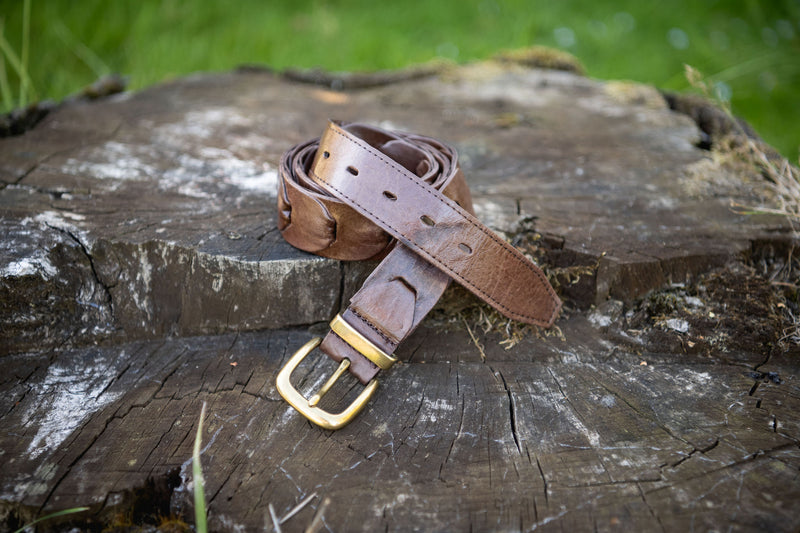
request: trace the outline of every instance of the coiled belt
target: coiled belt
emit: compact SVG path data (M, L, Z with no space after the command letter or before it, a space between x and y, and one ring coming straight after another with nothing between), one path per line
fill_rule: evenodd
M335 317L325 338L311 340L290 359L278 375L277 388L285 399L312 422L329 429L341 428L362 409L377 386L376 376L396 361L392 354L437 302L452 278L507 317L522 322L548 327L553 323L562 304L540 269L475 218L470 193L459 167L455 150L443 143L424 136L388 131L361 124L342 125L331 121L320 139L297 145L284 154L280 166L278 227L286 241L300 249L333 259L358 260L384 257L341 315ZM316 346L341 366L311 399L306 399L290 383L291 372ZM367 387L348 408L337 414L320 409L316 404L346 370Z

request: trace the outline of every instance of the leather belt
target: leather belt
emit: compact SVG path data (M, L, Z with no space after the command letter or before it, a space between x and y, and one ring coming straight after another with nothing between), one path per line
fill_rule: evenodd
M388 131L362 124L330 123L321 138L297 145L283 155L280 166L278 226L284 238L295 247L322 256L343 260L383 259L343 311L331 323L331 330L323 340L313 339L294 354L277 376L277 387L282 396L309 420L328 429L339 429L362 409L377 386L376 376L397 361L392 354L437 302L452 278L507 317L515 320L544 327L552 326L562 304L541 270L521 253L477 220L474 214L470 192L458 163L456 150L443 143L424 136ZM310 400L301 395L289 381L293 370L316 347L341 366ZM348 371L367 387L347 409L337 414L320 409L316 404L343 373Z

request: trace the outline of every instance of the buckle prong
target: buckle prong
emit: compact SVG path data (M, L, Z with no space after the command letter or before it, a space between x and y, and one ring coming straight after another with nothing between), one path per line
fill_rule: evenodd
M334 373L326 382L318 392L308 400L308 405L311 407L315 407L322 398L349 367L350 363L349 359L342 359L340 365Z

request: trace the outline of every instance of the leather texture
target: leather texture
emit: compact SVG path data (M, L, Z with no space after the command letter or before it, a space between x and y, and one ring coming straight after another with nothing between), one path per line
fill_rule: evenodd
M541 270L518 251L475 218L470 194L454 149L429 137L389 131L362 124L343 125L331 121L320 139L296 146L283 155L280 167L278 226L287 242L300 249L327 257L346 260L384 258L353 298L341 318L389 355L432 309L452 278L511 319L549 328L554 322L562 304ZM351 363L349 371L365 385L381 370L331 331L319 348L337 362L346 357Z

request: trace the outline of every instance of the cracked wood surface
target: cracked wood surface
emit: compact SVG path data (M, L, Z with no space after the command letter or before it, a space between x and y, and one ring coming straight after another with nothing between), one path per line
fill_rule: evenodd
M757 176L735 169L695 146L701 135L691 120L668 110L659 95L646 87L592 81L575 75L485 63L339 93L257 71L194 77L100 102L62 107L25 136L0 140L0 226L0 317L1 517L7 527L42 513L82 505L93 507L75 523L103 527L119 512L142 518L143 498L162 512L191 516L191 453L200 405L209 402L203 457L212 530L257 530L268 524L268 503L282 515L313 491L332 500L323 517L328 530L528 531L717 529L794 531L799 527L800 409L797 351L783 349L770 286L750 265L755 257L775 262L792 238L786 223L774 217L741 217L728 204L759 202ZM439 137L457 146L482 220L548 265L568 306L557 337L528 336L506 351L500 334L474 330L487 359L445 305L399 349L400 364L382 381L375 398L354 423L334 433L314 428L282 401L273 386L276 370L340 308L372 265L329 262L286 246L274 228L276 167L283 149L320 133L327 117L364 120ZM332 370L328 361L308 359L294 378L304 391L318 386ZM284 531L304 530L320 503L317 499L283 526Z

